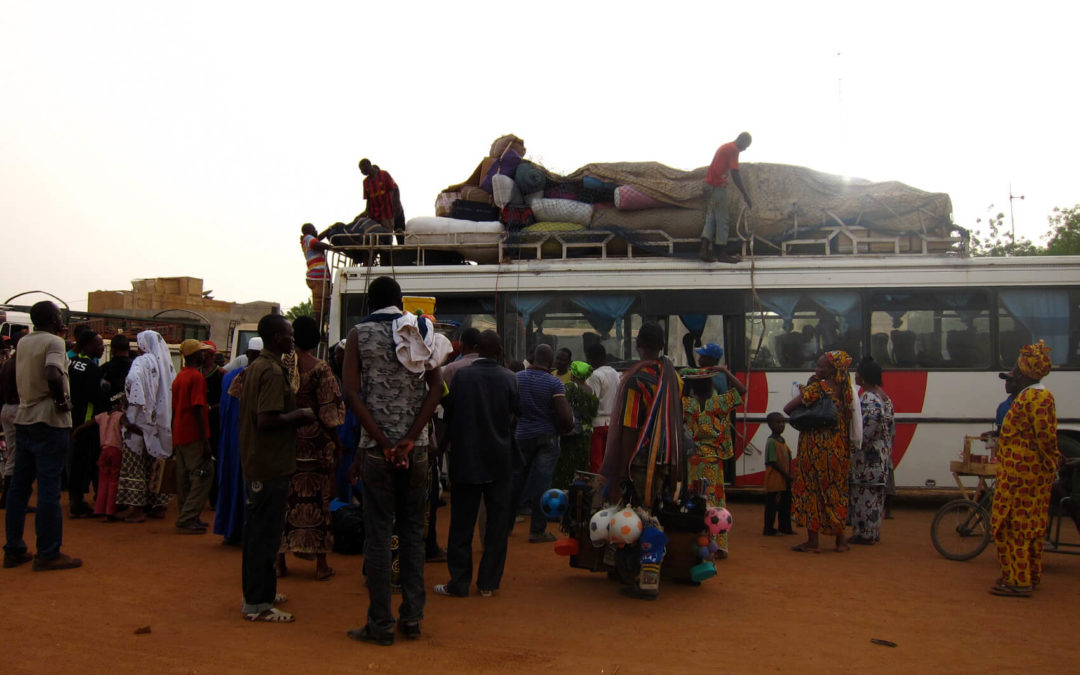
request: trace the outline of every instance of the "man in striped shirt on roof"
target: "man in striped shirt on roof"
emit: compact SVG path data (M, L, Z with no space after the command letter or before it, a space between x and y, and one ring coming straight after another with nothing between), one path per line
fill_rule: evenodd
M366 211L361 214L378 222L388 231L404 231L404 220L402 216L400 226L396 228L398 212L403 212L400 203L400 193L397 185L389 172L382 170L365 158L359 161L359 169L365 177L363 184L363 195L366 201Z

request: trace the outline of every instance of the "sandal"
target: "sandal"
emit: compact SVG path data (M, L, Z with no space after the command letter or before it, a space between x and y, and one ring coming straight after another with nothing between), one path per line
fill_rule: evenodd
M813 547L806 543L802 543L795 546L791 547L791 550L797 552L807 552L811 553L820 554L821 551L819 547Z
M275 605L282 604L286 602L288 598L287 598L286 594L282 593L277 593L274 598L273 603Z
M315 581L326 581L330 579L334 576L335 572L332 567L327 567L325 571L321 572L317 570L315 576Z
M147 514L139 512L128 516L123 519L123 522L132 524L137 523L144 523L147 518Z
M290 623L295 621L295 617L291 614L274 608L271 608L264 611L256 613L245 613L244 616L248 621L257 622L284 623Z
M1016 587L1008 585L1000 581L989 589L989 592L994 595L1006 597L1030 597L1032 592L1031 587Z

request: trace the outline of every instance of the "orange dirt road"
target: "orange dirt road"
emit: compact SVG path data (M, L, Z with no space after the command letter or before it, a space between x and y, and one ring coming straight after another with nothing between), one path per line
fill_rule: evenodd
M290 575L278 584L298 621L287 625L253 624L240 619L240 551L213 535L174 535L171 519L137 525L66 519L64 551L84 559L83 569L35 574L29 566L0 570L0 639L4 646L3 673L309 673L574 673L611 674L667 673L850 672L899 673L1076 672L1080 631L1080 556L1046 553L1044 582L1031 599L993 597L986 590L999 577L993 546L970 563L951 562L939 556L930 544L929 527L934 509L898 509L896 520L886 521L880 545L817 555L789 551L802 537L761 537L762 503L742 501L728 505L735 518L730 559L719 563L720 574L697 588L666 583L657 602L626 599L606 576L572 568L546 544L527 544L521 524L511 538L509 560L501 592L494 598L446 598L429 593L422 639L383 648L349 641L344 631L361 625L367 603L359 556L330 556L337 575L328 582L313 581L314 563L290 558ZM427 564L426 586L447 581L445 564ZM450 510L439 510L443 544ZM895 649L871 644L872 637L896 642ZM134 634L149 625L150 634Z

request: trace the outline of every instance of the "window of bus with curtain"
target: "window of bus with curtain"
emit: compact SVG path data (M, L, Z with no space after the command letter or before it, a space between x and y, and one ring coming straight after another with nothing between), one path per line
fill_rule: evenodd
M875 292L871 297L871 356L885 368L940 369L987 369L992 367L989 296L986 291L967 291L956 288L937 291L903 291Z
M625 293L550 292L544 293L511 294L500 299L504 349L508 359L526 359L537 344L547 344L555 350L570 349L572 360L585 360L585 349L596 341L604 346L610 363L637 359L632 347L632 337L642 321L636 307L638 303L636 295Z
M862 353L862 313L859 293L854 291L826 290L793 290L789 291L763 291L759 293L760 306L746 315L746 347L751 356L751 369L811 370L822 353L835 350L844 350L857 360Z

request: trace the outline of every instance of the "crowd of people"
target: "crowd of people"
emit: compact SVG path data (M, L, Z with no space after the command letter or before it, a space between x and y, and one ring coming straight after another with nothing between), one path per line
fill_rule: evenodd
M136 358L125 335L113 337L111 361L99 366L105 343L93 330L79 332L69 352L58 307L46 301L31 308L34 327L0 369L6 445L3 468L6 515L5 569L31 562L34 571L78 568L82 561L62 552L61 488L68 489L69 515L135 523L164 516L175 495L177 533L201 535L211 528L201 517L208 501L215 507L213 531L242 549L243 618L254 622L292 622L276 580L289 573L288 555L315 562L315 580L331 580L332 502L362 500L364 572L370 600L364 625L347 632L352 639L380 645L420 637L426 599L424 562L445 559L449 579L431 588L438 595L466 597L474 583L472 540L479 523L483 547L474 585L483 598L499 592L512 528L527 519L529 543L555 542L540 499L551 486L565 488L583 471L602 475L605 502L635 507L642 516L641 544L621 549L611 567L632 598L656 598L666 541L662 511L682 490L712 509L725 507L725 462L734 455L734 413L748 389L722 362L723 348L713 343L697 349L698 366L679 370L662 353L666 340L660 325L646 322L635 337L639 360L622 376L609 366L602 344L590 344L585 361L541 343L513 370L504 365L501 339L495 331L464 330L456 347L437 331L431 318L404 311L401 289L390 277L378 277L368 287L369 312L331 352L331 364L317 358L321 324L311 317L264 316L243 357L226 365L212 343L186 339L179 347L184 367L176 373L164 338L149 329L138 334ZM892 476L893 407L878 364L866 357L856 365L853 389L850 354L835 350L819 356L814 373L783 410L767 416L765 536L793 535L792 524L806 528L806 539L792 550L820 554L822 535L833 538L838 553L880 541ZM1039 583L1049 493L1058 462L1053 395L1039 383L1050 370L1049 350L1041 343L1024 347L1007 383L1012 395L1001 422L993 527L1003 574L991 593L1024 597ZM449 533L445 552L434 543L440 468L446 456L452 488ZM33 482L37 481L36 555L23 539ZM711 562L729 557L727 536L711 532L706 548ZM800 432L795 458L782 437L787 416ZM402 598L396 614L390 597L397 590Z

